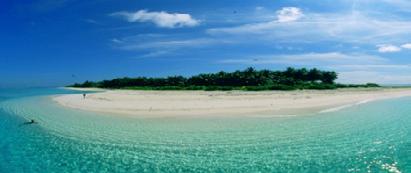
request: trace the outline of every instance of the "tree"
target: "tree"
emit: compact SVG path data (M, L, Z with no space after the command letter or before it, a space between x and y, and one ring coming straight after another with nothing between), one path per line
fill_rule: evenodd
M128 78L128 77L109 80L105 80L98 82L93 82L87 81L81 84L74 84L73 87L85 87L118 88L128 88L161 89L195 89L218 90L229 90L236 89L257 90L278 89L290 90L288 89L331 89L339 87L344 87L359 86L357 85L350 85L334 84L334 82L337 78L337 73L330 71L322 71L315 68L309 70L305 68L297 69L290 67L283 71L258 70L251 67L241 71L239 70L232 72L227 72L221 71L217 73L198 74L190 77L178 76L171 76L164 78L156 78L144 77ZM378 85L367 85L373 87Z
M323 72L322 75L321 81L326 84L333 84L334 82L337 78L337 73L335 72Z
M309 71L307 75L307 80L313 82L319 81L321 78L322 72L315 68L314 68L310 70Z

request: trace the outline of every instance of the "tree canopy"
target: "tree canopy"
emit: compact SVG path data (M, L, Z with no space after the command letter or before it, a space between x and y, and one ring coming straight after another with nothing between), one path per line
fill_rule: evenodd
M338 76L336 72L330 71L323 71L315 68L311 69L302 68L298 69L290 67L283 71L259 70L250 67L242 71L238 70L233 72L226 72L222 71L215 73L206 73L195 75L190 77L178 76L171 76L162 78L142 77L131 78L127 77L101 81L97 82L93 82L87 81L81 84L75 84L71 87L93 87L115 89L127 88L128 89L147 89L170 90L253 90L281 90L304 89L332 89L346 87L358 87L360 86L371 87L379 86L375 84L369 85L348 85L336 84L335 81Z

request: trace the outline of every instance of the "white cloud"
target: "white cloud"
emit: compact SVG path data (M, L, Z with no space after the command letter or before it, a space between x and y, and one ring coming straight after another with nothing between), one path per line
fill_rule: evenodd
M224 36L228 35L242 37L246 36L249 38L271 40L276 40L276 42L308 42L331 41L335 41L347 43L376 44L380 44L382 42L402 42L407 41L407 36L411 34L411 21L394 18L369 16L369 13L364 13L356 11L352 11L344 13L305 13L304 18L291 22L281 22L274 20L263 22L251 23L230 27L211 28L207 30L207 33L214 35ZM250 41L248 38L246 41ZM253 35L253 37L248 36Z
M114 43L121 43L117 45L120 47L119 48L126 50L140 50L161 49L176 49L192 47L202 47L208 45L216 44L221 42L217 40L205 38L200 38L196 39L186 39L164 40L151 40L147 41L139 42L139 40L119 40L117 41L113 40Z
M411 2L408 0L380 0L385 6L387 5L391 6L400 11L410 12L411 4ZM369 1L375 2L378 0L366 0ZM377 3L379 3L378 1Z
M85 22L92 24L96 24L100 25L101 23L93 19L84 19Z
M139 57L140 58L148 58L157 57L166 56L172 54L172 52L168 51L158 50L160 51L155 51L144 54Z
M401 45L402 48L407 49L411 49L411 43L408 43Z
M265 8L261 6L258 6L254 9L258 11L260 10L264 10Z
M377 45L378 49L378 51L382 53L397 52L401 51L401 48L397 46L389 44L384 44L380 45Z
M187 50L197 49L202 48L206 48L210 46L221 44L229 44L233 42L229 41L226 41L222 39L206 38L203 37L199 38L193 38L182 35L173 35L151 34L142 34L138 35L121 38L115 38L111 39L111 44L113 48L122 50L131 51L135 51L139 53L144 53L144 55L139 57L145 57L143 58L151 57L155 57L181 53L181 51L188 53Z
M312 53L289 55L291 54L283 55L265 55L242 59L228 59L220 61L220 63L235 64L249 64L253 65L264 64L277 64L299 66L321 66L336 65L359 64L383 64L388 62L388 60L381 57L363 54L346 54L338 52L329 52L325 53Z
M344 83L356 83L356 84L369 82L381 84L388 84L386 85L395 84L400 84L409 85L411 80L411 75L403 74L400 75L394 72L394 73L390 72L372 71L364 71L360 70L358 71L349 71L339 72L339 77L337 81L337 82Z
M326 66L333 69L344 70L367 70L384 69L399 69L397 70L406 69L411 69L411 65L407 64L351 64L349 65L334 65Z
M116 38L114 38L110 40L114 43L116 43L119 44L124 42Z
M132 22L151 22L155 24L156 26L166 28L191 27L196 26L201 22L197 20L193 18L192 18L190 14L176 13L168 13L163 11L159 12L149 12L146 10L140 10L136 12L117 12L110 15L124 17L127 21Z
M378 49L379 52L382 53L398 52L402 50L402 48L405 49L411 49L411 43L406 43L399 46L398 46L390 44L385 44L377 45Z
M277 13L277 21L280 22L292 22L297 20L301 18L303 15L302 11L298 8L294 7L285 7L275 13Z

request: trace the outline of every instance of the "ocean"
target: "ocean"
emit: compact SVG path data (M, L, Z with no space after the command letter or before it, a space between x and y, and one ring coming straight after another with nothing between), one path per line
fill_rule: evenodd
M209 172L411 172L411 98L407 97L371 102L347 108L337 111L291 117L243 117L163 118L141 118L109 115L65 108L52 101L51 96L61 94L82 94L78 91L52 88L32 88L28 89L0 89L0 172L8 173L31 172ZM33 119L38 123L28 125L24 123Z

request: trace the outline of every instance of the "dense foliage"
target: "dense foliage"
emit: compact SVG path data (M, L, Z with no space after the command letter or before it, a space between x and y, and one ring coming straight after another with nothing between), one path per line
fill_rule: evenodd
M336 84L335 81L337 78L337 73L330 71L322 71L315 68L308 70L305 68L297 69L289 67L284 71L256 70L250 67L242 71L228 72L221 71L217 73L201 74L189 77L177 76L171 76L164 78L151 78L147 77L127 78L121 78L96 82L87 81L81 84L75 84L71 87L92 87L116 89L124 88L128 89L153 90L283 90L306 89L332 89L348 87L378 87L378 84L354 85L350 85Z

